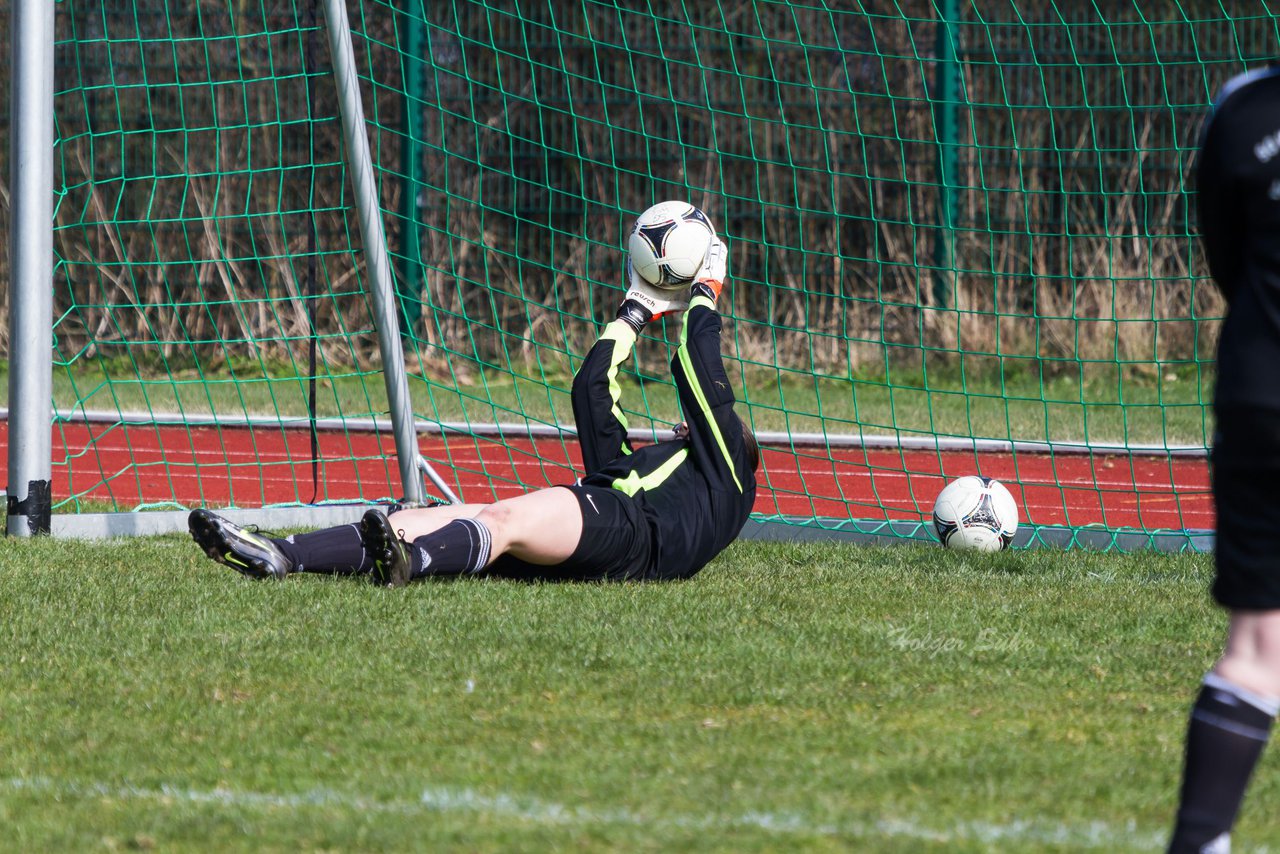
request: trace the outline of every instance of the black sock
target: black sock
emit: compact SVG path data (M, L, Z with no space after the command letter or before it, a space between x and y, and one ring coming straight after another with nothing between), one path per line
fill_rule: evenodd
M1208 677L1191 711L1186 746L1185 766L1176 826L1168 852L1200 852L1205 845L1230 832L1244 796L1251 773L1267 742L1275 711L1272 702L1255 697L1212 673Z
M411 555L411 579L418 579L430 576L453 576L478 572L490 562L491 538L488 529L478 520L467 518L458 518L430 534L415 539L412 544Z
M294 571L331 574L360 574L370 572L373 566L372 560L366 553L357 525L345 525L271 540L294 562Z

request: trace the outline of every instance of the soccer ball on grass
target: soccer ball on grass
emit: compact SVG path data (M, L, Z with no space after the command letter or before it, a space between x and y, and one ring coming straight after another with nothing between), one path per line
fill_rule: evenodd
M940 542L948 548L973 551L998 551L1007 547L1015 534L1018 523L1018 508L1010 492L1002 483L991 478L971 475L958 478L948 483L938 495L933 508L933 523Z
M637 219L628 241L631 262L637 274L648 284L664 289L677 290L687 286L702 266L715 235L715 231L708 217L699 209L683 201L665 201L647 208Z

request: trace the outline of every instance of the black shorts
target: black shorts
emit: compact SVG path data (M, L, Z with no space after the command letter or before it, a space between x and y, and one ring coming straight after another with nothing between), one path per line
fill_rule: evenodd
M532 564L509 555L500 556L489 568L488 574L504 577L538 580L616 581L637 579L645 576L652 553L652 538L647 521L638 504L627 495L612 488L576 484L564 487L576 495L583 517L583 529L581 539L573 554L562 563L548 566Z
M1274 413L1219 412L1218 431L1214 441L1212 478L1217 517L1215 549L1216 576L1211 593L1218 604L1233 610L1280 610L1280 496L1275 487L1280 474L1280 445L1276 435L1280 420Z

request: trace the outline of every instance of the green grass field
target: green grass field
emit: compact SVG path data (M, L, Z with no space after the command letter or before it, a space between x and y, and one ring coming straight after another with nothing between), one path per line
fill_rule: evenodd
M1210 557L1037 551L974 558L930 548L738 543L689 582L664 585L542 585L477 580L382 591L348 579L304 577L277 584L252 583L208 561L183 537L124 542L9 541L0 552L0 825L11 850L246 850L973 851L1160 850L1172 817L1186 715L1198 680L1217 654L1225 620L1206 598ZM1280 762L1273 748L1256 774L1234 841L1241 852L1280 838Z

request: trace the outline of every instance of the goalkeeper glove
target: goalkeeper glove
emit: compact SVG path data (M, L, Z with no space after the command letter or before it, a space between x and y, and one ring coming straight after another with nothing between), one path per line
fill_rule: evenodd
M638 333L647 322L667 314L685 310L688 306L687 292L663 290L652 285L643 280L628 260L627 273L629 288L617 314L617 318L624 321Z
M693 294L706 296L714 301L717 300L722 291L727 274L728 252L726 244L717 236L713 240L703 264L694 278Z

